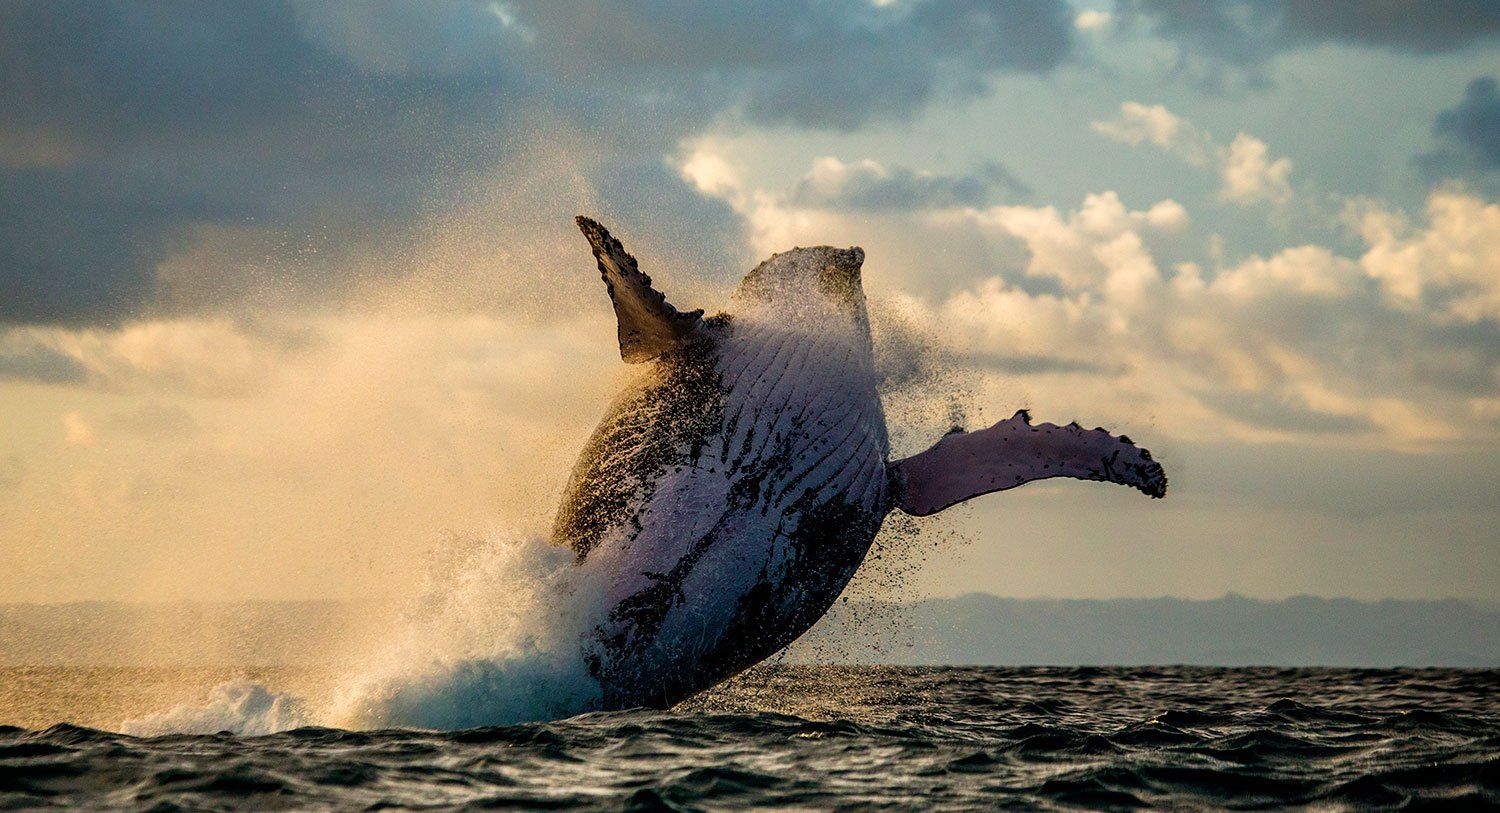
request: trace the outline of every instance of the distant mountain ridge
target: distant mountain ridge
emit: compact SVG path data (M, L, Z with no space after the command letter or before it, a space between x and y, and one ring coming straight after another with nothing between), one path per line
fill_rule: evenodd
M1214 600L1150 599L1011 599L982 593L949 598L929 599L902 605L843 605L798 644L794 657L805 652L840 661L921 664L1033 665L1143 665L1162 664L1304 666L1423 666L1500 667L1500 609L1454 599L1360 601L1352 599L1297 596L1278 601L1265 601L1232 594Z
M785 655L785 660L856 663L1021 665L1144 664L1500 667L1500 607L1458 600L1390 600L1373 602L1300 596L1274 602L1232 595L1216 599L1019 599L972 594L910 602L842 602ZM228 603L134 603L0 604L0 665L317 665L344 662L358 655L361 636L371 633L369 606L327 601L280 602L248 601Z

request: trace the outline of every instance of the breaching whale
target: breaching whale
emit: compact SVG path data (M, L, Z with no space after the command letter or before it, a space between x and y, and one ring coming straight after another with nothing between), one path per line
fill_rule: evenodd
M1068 477L1126 484L1156 498L1164 495L1167 477L1147 450L1101 429L1032 423L1026 410L981 431L952 430L927 451L891 462L860 273L865 254L861 248L803 247L774 255L748 273L733 296L733 312L710 317L674 308L607 229L582 215L575 220L590 244L617 317L620 354L625 362L650 365L643 378L619 396L587 443L571 476L552 531L554 542L572 547L579 565L603 574L606 613L582 641L586 668L601 687L601 709L669 706L759 663L796 639L825 613L859 567L890 510L925 516L968 499L1047 477Z

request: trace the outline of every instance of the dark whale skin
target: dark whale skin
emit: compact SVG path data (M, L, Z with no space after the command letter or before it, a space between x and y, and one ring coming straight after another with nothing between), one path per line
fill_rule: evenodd
M554 541L571 546L583 568L603 557L613 585L606 619L589 633L583 648L589 671L602 687L602 708L668 707L767 658L796 639L827 611L864 559L888 509L885 462L888 446L875 383L867 326L861 309L841 330L807 331L765 320L712 317L697 340L656 360L641 382L621 393L587 443L571 478L553 528Z

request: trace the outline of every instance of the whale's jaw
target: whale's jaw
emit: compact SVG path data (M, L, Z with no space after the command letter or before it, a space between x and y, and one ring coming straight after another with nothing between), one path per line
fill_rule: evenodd
M708 341L662 361L649 379L615 403L581 457L554 531L558 540L573 545L584 567L599 569L608 585L608 614L584 644L590 670L602 685L605 708L670 705L758 662L793 641L827 610L864 558L886 512L886 438L867 335L855 330L806 331L771 319L713 319Z

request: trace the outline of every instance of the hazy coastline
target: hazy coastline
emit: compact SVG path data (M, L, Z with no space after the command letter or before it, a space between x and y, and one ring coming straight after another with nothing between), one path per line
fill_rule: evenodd
M1023 599L973 594L908 602L843 602L783 656L786 662L997 665L1156 664L1384 667L1397 666L1500 667L1500 607L1462 599L1366 601L1300 596L1272 602L1232 594L1208 601L1173 598L1086 599ZM357 655L362 633L370 628L371 605L336 601L276 601L136 603L93 601L51 604L0 604L0 666L330 666Z

